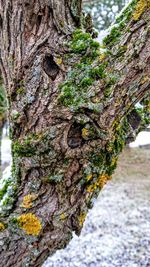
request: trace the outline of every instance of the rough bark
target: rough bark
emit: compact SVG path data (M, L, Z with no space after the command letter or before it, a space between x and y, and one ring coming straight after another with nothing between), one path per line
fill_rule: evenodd
M129 136L135 132L138 127L140 119L134 108L136 103L143 99L149 91L150 81L150 12L147 8L138 20L134 20L132 15L124 21L125 26L119 29L120 35L115 34L115 39L112 44L112 37L104 41L108 47L106 55L97 56L94 61L91 61L92 81L81 81L79 77L67 78L86 55L90 59L91 53L90 47L84 48L78 47L78 37L85 38L84 33L78 32L72 38L72 32L81 25L81 1L49 0L9 0L5 1L0 0L0 19L1 35L0 39L1 51L1 68L9 101L9 116L11 125L13 164L11 176L4 191L5 202L1 202L0 219L1 224L0 243L0 256L1 266L41 266L45 259L58 249L66 246L72 237L72 232L79 234L88 209L92 207L94 200L105 183L109 179L116 165L117 158ZM66 95L64 80L68 82L69 78L74 80L69 80L69 84L80 84L79 92L72 93L74 89ZM88 60L84 59L87 63L83 66L90 68ZM88 35L93 47L97 46ZM83 99L82 103L78 103L78 96ZM74 39L69 47L65 44ZM26 214L23 218L21 214Z
M1 158L1 147L2 133L4 125L6 121L7 113L7 105L6 96L3 86L1 75L0 76L0 178L2 177L2 173Z

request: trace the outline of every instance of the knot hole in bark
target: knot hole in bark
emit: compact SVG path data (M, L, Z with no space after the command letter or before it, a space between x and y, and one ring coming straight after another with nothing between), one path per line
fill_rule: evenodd
M67 140L68 146L72 148L73 149L79 147L81 147L84 143L84 139L82 137L82 131L83 125L82 127L79 123L78 125L75 121L75 123L73 123L68 133L68 137Z
M46 73L53 81L55 80L57 75L58 75L59 71L59 67L58 66L54 60L52 55L46 55L43 61L43 68Z
M136 110L132 110L128 116L127 116L129 124L131 125L133 130L136 130L140 125L141 121L141 117Z

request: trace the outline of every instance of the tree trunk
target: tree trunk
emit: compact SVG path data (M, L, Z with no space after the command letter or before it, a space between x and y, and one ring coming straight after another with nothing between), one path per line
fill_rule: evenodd
M140 116L134 108L136 104L148 94L150 83L150 15L150 10L145 8L140 15L135 7L137 1L134 0L117 21L117 25L112 30L110 34L104 41L106 48L99 53L100 48L92 38L93 34L92 29L88 27L91 35L82 26L87 24L81 12L81 1L71 0L29 0L0 0L1 54L1 68L9 102L9 114L11 129L13 163L11 176L7 173L0 188L0 247L1 253L0 258L2 267L15 266L40 266L46 258L57 250L66 246L72 237L72 232L80 234L85 217L94 200L103 186L111 177L112 173L116 166L117 158L127 139L135 134L140 122Z

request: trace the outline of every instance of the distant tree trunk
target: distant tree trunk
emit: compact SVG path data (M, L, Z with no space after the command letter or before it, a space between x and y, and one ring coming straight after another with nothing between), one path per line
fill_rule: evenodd
M0 0L0 20L1 34L0 38L1 54L1 68L9 102L9 116L11 128L13 163L11 176L4 177L2 188L0 192L0 252L1 267L41 266L45 259L58 249L66 246L72 237L72 232L80 233L86 215L94 200L103 186L110 178L116 166L117 158L128 138L134 135L140 123L140 116L133 107L148 93L150 84L150 10L145 8L141 16L135 13L133 17L136 1L123 13L118 22L118 26L114 28L110 34L105 40L106 49L99 54L98 44L92 39L91 35L84 29L81 8L81 1L71 0L29 0Z

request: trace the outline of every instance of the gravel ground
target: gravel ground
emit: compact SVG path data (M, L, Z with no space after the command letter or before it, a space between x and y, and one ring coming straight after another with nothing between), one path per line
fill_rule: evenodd
M134 149L126 149L120 158L117 170L111 182L104 188L97 201L93 209L89 213L87 217L80 237L74 237L66 249L57 252L44 263L43 267L116 267L150 267L150 178L150 150Z

